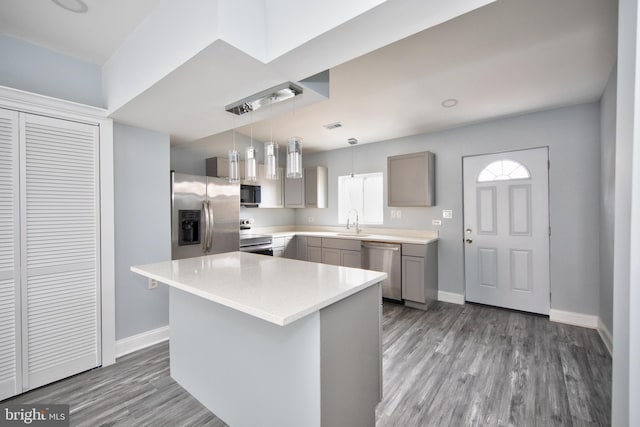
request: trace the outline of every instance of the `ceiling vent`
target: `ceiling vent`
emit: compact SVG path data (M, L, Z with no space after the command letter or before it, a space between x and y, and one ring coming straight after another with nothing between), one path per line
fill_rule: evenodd
M330 130L342 127L342 123L340 122L336 122L332 123L323 125L324 128L328 130Z

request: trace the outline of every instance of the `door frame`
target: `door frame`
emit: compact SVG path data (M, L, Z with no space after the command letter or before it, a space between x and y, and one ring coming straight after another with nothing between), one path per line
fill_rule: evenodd
M467 279L466 262L465 239L465 225L464 221L465 215L465 208L464 197L465 193L464 182L464 158L524 151L543 148L547 149L547 191L548 207L547 218L549 230L549 237L548 241L549 249L549 270L547 271L549 282L549 307L552 311L552 295L553 291L551 277L551 241L552 237L551 226L551 181L550 177L551 153L551 147L548 145L541 145L523 148L495 151L464 155L461 156L461 177L462 189L461 194L462 214L461 229L460 227L461 236L460 243L462 250L462 258L461 258L463 274L463 297L465 304L467 301L466 297L467 291Z

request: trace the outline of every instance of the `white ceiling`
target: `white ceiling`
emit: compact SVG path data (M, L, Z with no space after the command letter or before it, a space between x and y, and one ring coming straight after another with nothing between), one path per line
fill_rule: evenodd
M331 69L331 99L293 111L289 104L289 112L273 119L259 122L253 126L254 139L268 140L271 124L275 141L282 142L294 135L304 138L303 148L308 152L347 147L347 138L356 137L361 144L433 131L500 117L596 100L600 98L616 57L617 19L617 2L609 0L500 0L455 19L350 61ZM447 98L459 99L459 105L453 108L443 108L440 103ZM321 125L341 121L344 127L327 131ZM248 135L249 125L238 129Z
M282 142L294 135L304 138L304 152L310 152L347 147L346 140L352 136L365 143L433 131L504 116L597 100L600 96L615 61L617 0L499 0L491 4L362 56L331 68L331 97L321 102L319 95L305 94L307 101L296 101L295 115L292 100L274 109L275 119L264 112L254 115L253 138L267 140L272 126L275 141ZM222 144L225 138L206 138L202 141L188 142L205 137L209 128L229 129L234 125L231 118L214 126L210 112L245 96L282 82L283 76L300 74L301 49L265 64L222 42L214 44L113 114L114 118L127 123L171 133L173 145ZM67 12L49 1L2 0L0 4L0 27L2 32L94 63L103 64L159 1L155 0L85 0L90 12L82 15ZM195 77L202 74L212 81L219 80L215 89L203 86ZM236 122L239 132L249 134L248 118L244 117ZM458 107L443 109L440 102L449 98L459 99ZM343 128L326 131L321 125L341 120ZM232 75L235 82L245 76L244 85L225 85L223 80ZM217 58L224 58L226 66L220 68ZM315 47L323 46L324 40L319 36Z
M88 7L88 12L80 14L67 11L49 0L1 0L0 5L0 31L4 33L70 56L97 64L103 64L116 50L125 38L151 10L159 0L83 0ZM61 0L61 3L73 5L76 0Z

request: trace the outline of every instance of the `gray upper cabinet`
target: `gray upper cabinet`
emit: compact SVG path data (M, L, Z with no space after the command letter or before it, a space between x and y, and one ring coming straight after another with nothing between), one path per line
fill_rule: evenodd
M293 179L285 178L284 191L284 204L286 208L328 208L328 172L326 167L322 166L304 168L304 174L302 179Z
M284 204L286 208L304 208L304 178L300 179L286 178L284 180Z
M277 172L278 180L270 180L266 178L266 167L262 164L257 164L257 180L256 184L261 187L261 202L259 205L260 208L281 208L284 206L283 201L283 168L277 168Z
M304 173L305 203L305 207L312 208L328 208L328 171L326 167L322 166L314 166L316 167L305 168Z
M229 178L229 163L228 159L219 157L213 157L211 158L207 158L205 162L205 172L207 176L214 177L220 177Z
M435 155L428 151L422 152L388 157L388 206L404 207L408 206L424 207L435 206Z

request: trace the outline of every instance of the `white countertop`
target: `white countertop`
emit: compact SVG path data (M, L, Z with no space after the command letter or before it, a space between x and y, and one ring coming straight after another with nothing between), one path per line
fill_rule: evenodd
M387 278L386 273L253 254L241 252L231 252L222 254L205 256L130 267L131 271L190 293L280 326L284 326L345 298Z
M305 236L318 237L333 238L348 239L364 241L371 241L391 243L429 244L428 243L439 240L437 237L408 236L383 234L375 234L367 232L358 233L345 231L341 232L329 231L287 231L265 232L264 233L272 236L273 238L291 236Z

